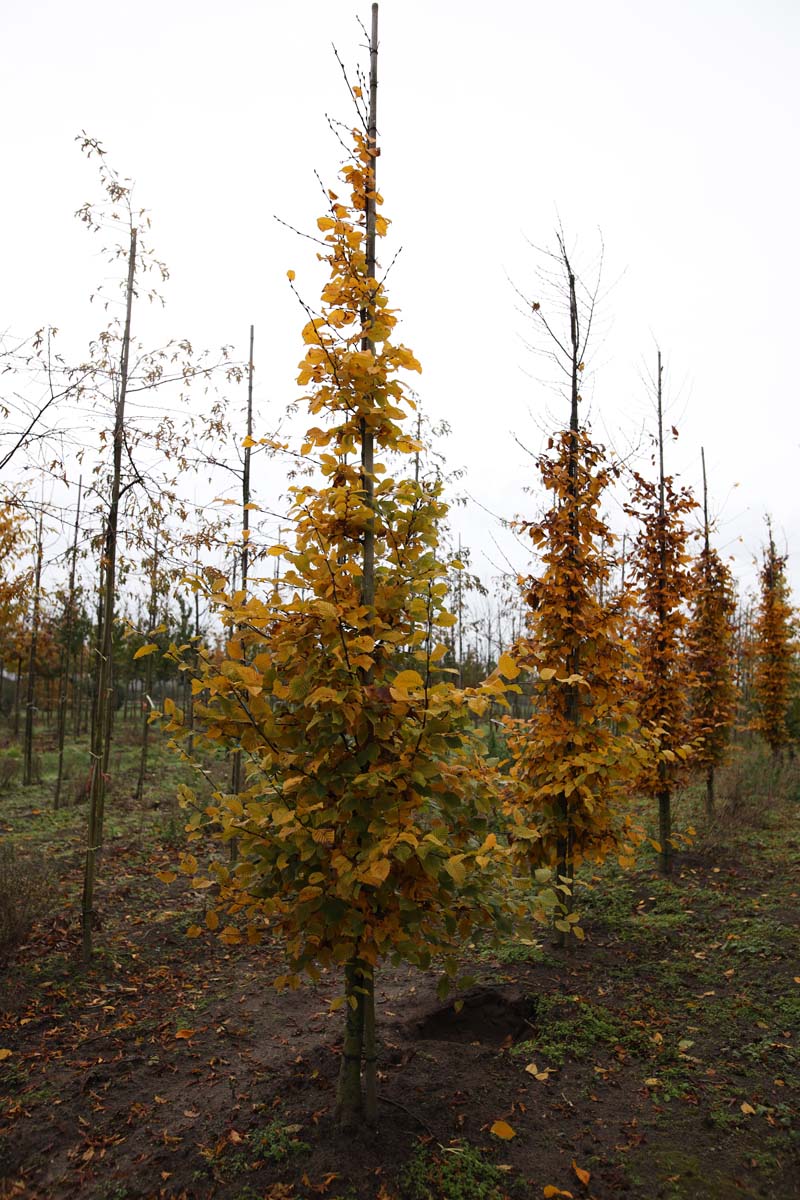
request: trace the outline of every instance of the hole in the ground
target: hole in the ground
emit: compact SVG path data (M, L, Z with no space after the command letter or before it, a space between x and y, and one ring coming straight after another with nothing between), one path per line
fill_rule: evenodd
M509 1045L528 1036L536 1013L537 998L519 993L485 988L471 990L462 997L463 1007L457 1012L452 1000L411 1023L408 1028L411 1036L421 1039L496 1046Z

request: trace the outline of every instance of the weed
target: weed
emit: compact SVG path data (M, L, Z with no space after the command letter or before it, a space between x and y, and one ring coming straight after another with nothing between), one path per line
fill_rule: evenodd
M4 843L0 845L0 958L5 957L24 940L37 918L45 914L55 904L55 891L53 875L43 858L31 855L21 858L12 844Z
M504 1173L487 1161L478 1149L462 1143L446 1148L440 1156L420 1144L398 1178L401 1200L502 1200L506 1179Z
M306 1152L310 1150L309 1144L300 1140L296 1135L300 1132L302 1126L289 1124L277 1118L264 1128L248 1134L247 1141L252 1156L256 1159L278 1163L283 1161L293 1154Z
M561 1066L568 1058L578 1060L586 1058L601 1046L608 1048L621 1045L635 1054L645 1054L651 1047L643 1030L629 1023L623 1024L608 1009L585 1002L576 997L541 997L537 1008L535 1037L511 1047L511 1055L529 1057L535 1053L542 1055L555 1065Z

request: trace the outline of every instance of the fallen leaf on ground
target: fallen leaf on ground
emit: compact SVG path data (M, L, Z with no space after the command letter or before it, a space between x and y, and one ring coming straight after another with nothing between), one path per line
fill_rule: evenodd
M492 1125L490 1129L491 1133L503 1140L510 1140L516 1136L516 1131L507 1123L501 1120L497 1120Z
M547 1081L547 1080L552 1069L550 1067L540 1071L538 1067L535 1063L530 1063L525 1067L525 1071L530 1074L539 1081Z
M589 1171L578 1166L574 1158L572 1161L572 1168L580 1182L585 1185L588 1185L591 1176Z

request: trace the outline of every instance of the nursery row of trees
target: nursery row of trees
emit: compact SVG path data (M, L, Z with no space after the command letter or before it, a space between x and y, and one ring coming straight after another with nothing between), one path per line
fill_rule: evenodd
M102 377L115 415L102 475L97 618L83 616L75 579L79 516L57 617L41 597L42 530L30 533L12 502L4 516L15 551L29 535L35 546L34 578L16 572L13 550L3 558L7 643L19 677L27 648L26 734L34 719L36 671L60 664L58 707L61 738L70 694L79 697L85 673L93 680L83 952L91 953L93 894L103 836L103 808L118 684L123 664L152 698L156 673L174 686L162 703L164 728L188 759L221 745L233 755L230 787L212 792L182 788L188 835L208 864L187 853L182 869L210 895L206 929L228 942L259 939L267 928L284 939L289 967L279 983L290 986L324 966L342 969L346 1026L337 1105L343 1126L376 1123L374 970L386 957L427 968L436 957L451 983L458 979L460 948L475 931L532 933L533 921L553 922L562 940L583 934L572 902L576 870L614 855L625 867L645 835L633 817L632 797L650 795L657 811L659 866L668 873L679 831L672 827L672 795L695 772L702 773L711 812L715 777L739 722L761 732L777 756L787 747L796 651L784 563L769 530L757 607L738 605L730 569L713 546L705 500L699 552L694 555L689 520L698 504L665 470L661 357L657 362L653 469L630 472L606 453L582 421L580 385L589 350L594 298L584 299L562 236L554 254L567 300L565 322L538 299L530 306L567 378L564 421L537 460L544 510L517 524L535 565L512 586L473 644L464 563L442 549L446 505L441 471L426 469L426 448L405 378L420 365L400 341L376 250L388 227L377 185L377 11L373 5L369 76L351 87L358 115L349 158L317 224L327 277L318 306L307 304L288 274L305 314L299 381L311 422L299 449L252 431L253 352L243 371L250 400L237 469L239 533L203 530L182 564L169 542L169 511L181 508L175 478L166 483L159 463L186 472L199 439L206 463L218 467L223 458L213 439L227 433L221 413L200 433L158 421L145 453L143 427L129 424L134 306L142 253L128 189L102 165L106 195L127 210L125 316L101 342L103 355L68 376L82 395ZM266 539L251 525L250 454L292 455L282 536ZM138 524L152 531L140 606L123 625L119 546L127 496L139 493ZM149 387L213 380L213 370L189 363L190 346L138 358ZM608 493L626 486L627 530L622 544L604 514ZM173 585L179 612L166 620L161 556L169 553L185 582ZM236 576L212 552L233 541Z

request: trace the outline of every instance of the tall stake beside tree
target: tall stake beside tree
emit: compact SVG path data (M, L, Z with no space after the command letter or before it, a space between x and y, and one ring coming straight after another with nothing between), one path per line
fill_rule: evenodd
M554 867L566 914L555 921L562 942L571 930L581 934L571 909L575 867L585 858L598 863L615 850L624 864L629 862L636 836L624 806L637 769L635 708L628 694L634 655L623 635L625 603L621 597L607 601L612 560L606 550L615 540L601 513L605 490L616 473L579 423L579 388L592 322L595 294L580 306L576 280L563 237L559 232L557 258L568 300L568 328L564 336L554 327L552 315L538 302L531 306L544 327L568 381L569 427L549 440L548 450L538 458L539 473L553 503L541 521L521 523L541 558L541 573L522 581L527 607L527 633L517 642L512 657L534 679L533 710L528 720L506 720L515 786L512 803L523 810L540 835L535 841L514 840L530 868Z
M306 307L305 354L298 379L316 422L307 432L301 455L316 461L322 480L292 487L294 542L271 550L287 564L279 587L244 603L217 587L213 595L230 631L226 661L196 679L195 735L241 749L245 762L244 789L237 798L217 793L211 806L184 790L192 838L205 826L240 845L236 869L217 860L208 869L220 889L206 923L227 942L258 937L264 918L284 939L290 967L277 986L298 986L303 970L316 977L321 967L342 970L346 1021L337 1096L337 1121L346 1129L377 1123L374 985L375 966L387 955L426 968L441 954L449 978L457 975L456 947L472 926L502 927L508 902L498 889L508 856L488 827L492 801L485 761L469 718L469 703L481 708L487 701L433 677L447 648L438 638L454 619L443 609L447 567L437 560L437 523L444 514L440 483L412 477L417 442L402 427L413 408L397 373L420 368L409 350L392 340L396 322L369 245L388 230L375 184L374 98L377 85L377 4L371 33L370 108L353 134L353 157L341 170L348 199L328 191L329 211L318 221L330 273L318 313ZM250 920L246 935L230 919L238 913ZM186 732L177 713L167 729L177 735ZM190 854L183 869L197 875L197 862ZM503 691L498 677L487 692Z
M664 875L671 873L673 836L671 814L672 793L677 782L686 776L686 760L691 755L688 704L689 683L685 642L687 623L686 604L690 601L692 583L686 517L697 505L687 488L678 488L664 469L663 402L663 364L659 350L656 376L658 481L654 482L634 471L634 487L627 510L641 525L634 541L629 574L635 589L634 641L640 656L641 681L637 691L639 721L648 742L648 764L639 778L640 788L657 799L659 828L659 868Z
M240 561L241 565L241 581L242 603L247 603L250 550L249 544L250 528L251 493L250 485L251 451L254 444L253 435L253 387L254 365L253 361L254 341L254 326L250 325L249 342L247 407L246 424L246 434L243 444L242 495L242 541ZM242 778L242 766L241 753L235 748L232 755L231 774L231 793L237 796L241 790ZM235 842L231 841L231 854L235 857Z
M707 818L713 817L715 805L715 771L724 759L735 717L738 697L734 676L736 593L732 573L711 544L708 511L708 493L704 450L701 449L703 480L703 548L693 567L692 600L687 642L690 688L691 736L695 743L694 764L705 773Z
M796 650L794 612L790 600L785 568L787 556L777 554L770 518L766 518L768 542L764 549L760 580L760 591L753 635L753 650L755 657L754 688L757 710L755 726L767 742L775 762L780 763L783 751L791 740L787 723L793 655Z

